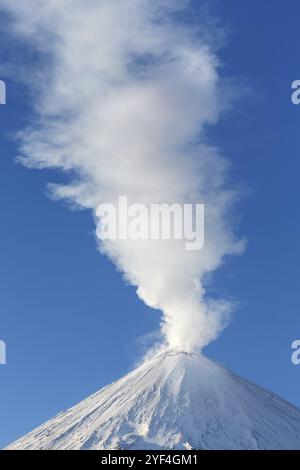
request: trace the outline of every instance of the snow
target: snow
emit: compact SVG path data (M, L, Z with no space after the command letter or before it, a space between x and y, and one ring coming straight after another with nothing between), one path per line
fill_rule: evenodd
M179 351L167 351L146 362L123 378L101 390L68 410L63 412L8 447L8 449L177 449L300 449L300 410L273 394L239 377L201 355L184 353Z

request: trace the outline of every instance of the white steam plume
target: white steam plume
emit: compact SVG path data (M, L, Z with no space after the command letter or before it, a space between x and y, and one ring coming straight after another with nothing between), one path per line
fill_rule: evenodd
M230 213L235 194L226 188L227 162L217 150L206 143L205 132L207 125L216 122L222 110L218 64L211 39L208 44L203 26L188 25L182 12L189 2L180 0L44 0L0 0L0 6L12 16L14 35L29 41L45 59L38 72L31 63L33 87L37 98L35 123L23 132L21 146L23 162L29 166L41 168L59 168L74 175L73 183L65 186L51 186L55 196L92 210L98 225L95 213L98 204L105 202L116 203L119 195L127 195L129 202L155 203L204 203L206 212L205 246L202 251L186 251L182 241L99 241L100 250L111 258L129 282L136 286L138 295L146 304L163 312L162 331L169 346L189 350L200 349L216 338L226 322L230 308L227 302L207 299L203 285L206 276L219 266L226 255L240 252L242 245L235 237L230 222Z

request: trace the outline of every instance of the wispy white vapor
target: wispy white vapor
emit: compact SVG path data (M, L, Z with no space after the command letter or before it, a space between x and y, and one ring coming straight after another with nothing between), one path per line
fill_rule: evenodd
M216 338L226 322L230 307L226 301L207 299L204 287L205 277L222 263L224 256L240 252L242 245L235 237L229 217L236 194L227 188L226 177L228 164L217 149L207 144L205 134L206 126L216 122L222 109L218 63L212 40L208 41L202 33L206 25L188 25L183 13L189 2L178 0L31 0L22 2L15 0L0 0L0 6L10 12L16 36L27 39L45 60L32 82L36 95L36 117L33 124L23 132L21 141L22 161L29 166L41 168L59 168L73 174L73 183L63 186L51 186L54 195L93 211L96 224L102 223L96 216L96 207L103 202L116 203L119 195L127 195L129 202L156 203L205 203L205 248L200 251L186 251L181 240L155 241L99 240L100 250L111 258L129 282L136 286L138 295L146 304L163 312L161 328L168 345L188 350L200 349Z

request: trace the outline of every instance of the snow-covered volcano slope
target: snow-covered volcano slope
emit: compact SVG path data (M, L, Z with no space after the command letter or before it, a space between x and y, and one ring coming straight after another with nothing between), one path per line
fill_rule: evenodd
M139 367L118 381L104 388L72 408L60 414L8 447L11 449L186 449L300 449L300 410L271 393L242 379L204 357L199 355L173 351L163 353Z

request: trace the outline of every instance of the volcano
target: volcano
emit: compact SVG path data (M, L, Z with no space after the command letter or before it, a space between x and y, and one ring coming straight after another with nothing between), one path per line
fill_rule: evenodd
M241 378L213 362L202 355L177 351L167 351L145 362L126 376L102 389L70 409L62 412L24 437L11 444L8 448L16 450L27 449L117 449L121 450L142 449L152 450L163 449L300 449L300 410L277 396Z

